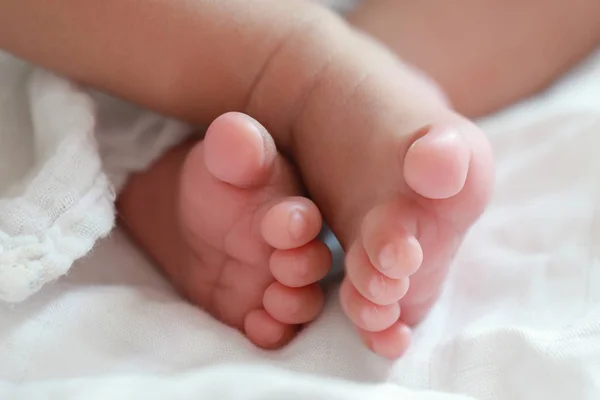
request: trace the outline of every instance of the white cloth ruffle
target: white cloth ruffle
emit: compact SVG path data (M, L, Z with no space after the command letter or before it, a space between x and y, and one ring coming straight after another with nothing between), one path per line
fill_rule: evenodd
M0 300L11 302L21 301L37 291L45 284L67 273L74 261L89 252L96 241L109 233L115 222L114 194L124 183L128 173L145 168L166 149L181 140L190 129L187 125L137 108L104 95L86 90L50 73L29 66L5 54L0 54L0 166L3 172L0 181Z

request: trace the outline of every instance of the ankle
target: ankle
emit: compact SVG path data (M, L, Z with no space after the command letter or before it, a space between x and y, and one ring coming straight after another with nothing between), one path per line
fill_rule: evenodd
M302 17L288 36L284 38L265 64L249 96L244 112L264 123L272 134L279 151L289 156L293 156L295 152L296 130L298 120L303 118L305 106L312 100L312 94L319 85L327 71L332 59L337 56L333 53L340 47L335 43L346 38L349 31L346 22L338 16L321 7L314 7Z

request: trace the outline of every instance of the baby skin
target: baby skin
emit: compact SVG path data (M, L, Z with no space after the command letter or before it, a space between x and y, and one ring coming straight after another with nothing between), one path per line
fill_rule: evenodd
M366 345L380 356L396 358L405 351L410 339L410 327L422 320L439 295L446 273L465 234L483 211L489 199L493 180L492 154L486 138L476 126L450 108L438 91L384 48L350 28L344 21L308 1L215 1L128 2L109 0L96 4L92 13L82 1L60 0L68 5L46 9L45 1L0 3L0 46L20 56L141 105L194 123L210 125L205 139L197 144L186 143L171 151L147 172L134 176L120 199L120 214L131 233L189 299L224 322L243 331L251 341L264 348L279 348L291 339L299 326L316 318L323 305L323 296L316 282L326 274L331 259L327 250L317 239L322 214L346 251L346 276L340 289L341 305ZM25 32L11 21L30 20L33 30ZM132 15L139 22L133 31L130 25ZM45 48L35 47L47 42L58 44ZM156 35L157 20L164 28ZM312 200L304 197L304 185ZM290 162L299 170L301 182Z

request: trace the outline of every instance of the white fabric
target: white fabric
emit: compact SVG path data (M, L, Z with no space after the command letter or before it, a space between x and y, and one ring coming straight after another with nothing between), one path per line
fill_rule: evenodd
M114 225L114 190L123 184L128 173L144 168L166 148L181 140L190 129L186 124L166 119L95 92L86 92L64 80L46 72L34 69L8 55L0 53L0 239L0 301L19 302L38 291L43 285L56 279L67 272L75 260L87 254L98 239L107 235Z
M95 118L91 99L63 80L53 78L39 71L33 72L27 66L0 54L0 80L3 84L0 96L1 165L3 186L0 202L0 300L21 301L47 283L64 274L76 259L86 254L98 238L107 234L113 224L113 196L106 176L102 173L100 159L93 139ZM22 180L10 179L18 177Z
M20 385L0 382L0 398L15 400L46 399L75 400L163 400L212 399L275 400L365 400L373 398L380 400L470 400L466 397L459 395L449 395L425 391L410 391L393 384L368 385L296 374L262 366L253 368L232 365L203 370L193 373L170 376L125 376L96 379L78 379L67 382L37 382L27 385Z

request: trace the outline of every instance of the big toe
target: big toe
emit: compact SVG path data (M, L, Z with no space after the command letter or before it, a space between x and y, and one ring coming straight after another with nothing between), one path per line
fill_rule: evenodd
M209 126L204 140L205 152L205 162L207 170L216 178L237 187L247 188L262 184L270 175L272 168L277 156L276 148L272 138L263 126L247 115L235 112L230 112L219 117Z
M471 155L471 150L467 140L461 131L454 127L446 125L435 125L426 129L425 134L416 140L409 148L404 159L404 177L408 185L418 194L428 199L446 199L456 195L463 189L468 175Z

